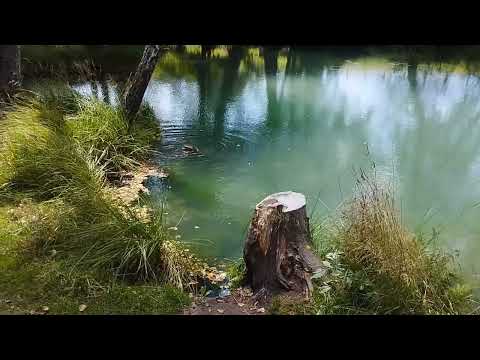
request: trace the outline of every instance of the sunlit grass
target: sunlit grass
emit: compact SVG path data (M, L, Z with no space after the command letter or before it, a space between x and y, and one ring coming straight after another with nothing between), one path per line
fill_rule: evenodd
M186 45L186 51L188 54L197 55L201 54L201 45Z
M15 208L14 214L26 238L21 247L23 253L35 258L48 256L52 253L79 271L91 270L100 271L120 278L146 281L153 280L173 284L180 288L188 287L189 280L198 276L198 263L194 257L185 256L185 248L171 239L162 217L162 211L152 211L148 219L113 196L107 181L107 175L123 170L132 170L132 166L148 154L145 149L155 138L158 126L151 108L143 108L133 126L129 126L121 110L93 99L79 99L78 111L70 116L56 108L51 109L39 100L25 101L12 107L1 125L0 163L2 168L0 183L2 194L23 194L27 197L32 197L34 201ZM57 104L63 101L58 99L47 104Z

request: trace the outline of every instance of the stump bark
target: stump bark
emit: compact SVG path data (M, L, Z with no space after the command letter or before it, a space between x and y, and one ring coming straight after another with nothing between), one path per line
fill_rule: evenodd
M269 196L257 204L248 232L244 249L244 258L246 266L246 284L251 286L255 294L262 294L267 296L287 291L302 294L306 297L310 297L312 290L311 276L318 271L324 271L320 262L311 249L311 236L306 209L306 200L303 194L292 192L281 192Z

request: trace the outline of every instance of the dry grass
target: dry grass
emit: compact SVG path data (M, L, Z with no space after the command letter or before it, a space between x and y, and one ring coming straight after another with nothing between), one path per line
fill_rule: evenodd
M362 170L357 177L355 190L351 200L340 205L335 212L313 226L313 237L316 250L330 271L327 277L314 280L316 284L313 302L301 309L307 313L324 314L458 314L471 313L475 303L470 286L465 283L455 257L417 236L403 224L395 202L394 193L391 187L381 182L376 176L375 171L370 177Z
M371 306L397 313L420 313L431 314L458 313L471 295L469 289L463 286L458 276L453 257L438 250L429 249L401 223L392 194L388 189L381 186L375 177L370 178L362 171L357 181L357 190L352 201L345 208L338 234L338 240L343 262L353 271L362 271L371 285L371 292L367 295Z

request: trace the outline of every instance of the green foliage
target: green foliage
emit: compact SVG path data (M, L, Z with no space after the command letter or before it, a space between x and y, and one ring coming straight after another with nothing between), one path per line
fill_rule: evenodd
M245 263L242 257L238 259L230 262L227 267L226 270L227 275L230 280L230 289L234 289L242 286L245 280L246 270Z

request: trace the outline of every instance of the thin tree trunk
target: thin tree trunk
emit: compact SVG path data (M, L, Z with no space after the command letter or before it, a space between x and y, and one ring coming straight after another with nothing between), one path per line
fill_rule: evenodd
M201 45L201 57L202 59L206 59L211 56L211 50L215 47L211 45Z
M0 45L0 95L8 94L12 92L21 85L22 78L21 75L21 68L20 45Z
M123 97L123 103L127 118L128 118L131 122L138 112L140 108L143 97L158 59L160 52L160 45L146 45L144 51L142 58L133 77L127 82Z

